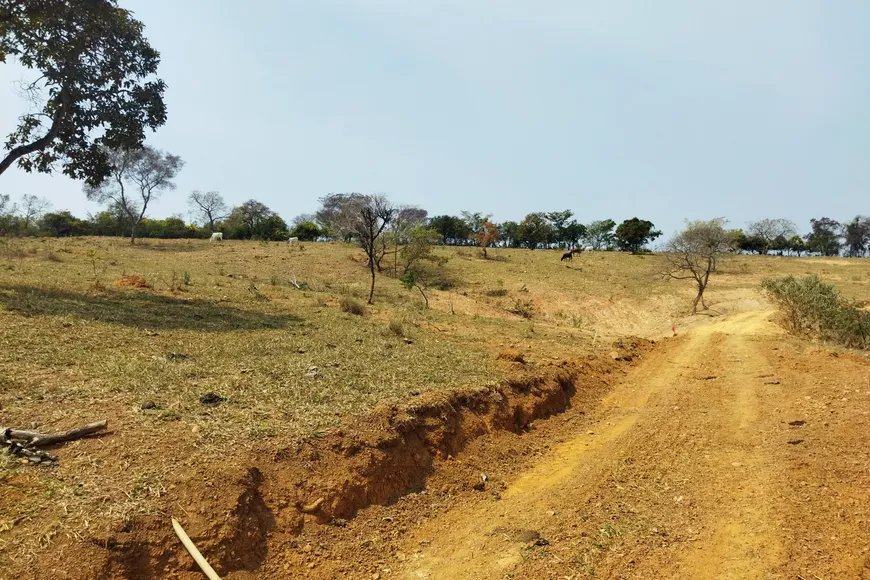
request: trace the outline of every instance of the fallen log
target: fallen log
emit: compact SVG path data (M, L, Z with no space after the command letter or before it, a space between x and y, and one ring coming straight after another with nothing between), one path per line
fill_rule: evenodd
M95 434L106 429L108 424L107 420L97 422L64 432L47 434L31 431L0 427L0 444L6 445L12 455L26 459L31 463L54 462L58 461L58 457L39 448L79 439Z
M13 442L23 443L25 447L31 448L36 447L44 447L64 442L80 439L106 429L108 424L107 420L97 422L64 432L52 434L44 434L36 432L8 428L2 429L2 434L0 434L0 441L7 444Z

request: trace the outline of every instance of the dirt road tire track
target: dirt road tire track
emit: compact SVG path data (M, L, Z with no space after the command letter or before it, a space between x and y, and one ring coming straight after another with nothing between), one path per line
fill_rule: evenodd
M770 321L770 312L748 312L715 321L671 342L640 363L604 401L589 428L552 449L539 463L512 481L498 502L451 511L414 529L401 550L412 555L401 568L400 578L521 578L538 576L568 578L859 578L866 563L868 541L848 536L867 529L867 451L859 445L862 437L839 439L830 446L848 447L850 459L833 454L808 471L804 455L817 442L800 441L794 421L807 420L805 411L795 408L796 393L809 388L805 401L825 394L826 385L806 385L811 374L800 376L789 367L805 346L783 336ZM796 501L795 470L802 470L838 489L854 518L844 525L826 503ZM866 406L870 389L870 375L857 359L838 380L863 381L855 396ZM831 482L831 469L843 470L836 462L848 463L849 481ZM831 531L840 542L821 540ZM806 543L814 538L819 543L812 549ZM784 353L781 358L771 357L770 352Z

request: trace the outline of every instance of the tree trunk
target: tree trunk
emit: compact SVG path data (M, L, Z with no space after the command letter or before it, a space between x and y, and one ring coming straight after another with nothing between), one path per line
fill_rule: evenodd
M138 222L134 221L132 225L131 230L130 242L131 244L135 244L136 232L137 232Z
M370 296L369 294L368 304L373 305L373 295L375 287L375 277L376 277L374 264L373 260L370 260L371 281Z

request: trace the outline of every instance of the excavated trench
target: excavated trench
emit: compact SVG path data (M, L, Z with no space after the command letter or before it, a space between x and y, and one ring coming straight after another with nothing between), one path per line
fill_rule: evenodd
M178 518L204 555L223 578L254 578L273 554L269 547L301 533L307 526L344 526L358 511L374 505L389 505L406 495L423 490L441 461L459 455L470 442L498 432L523 433L535 421L556 415L577 404L593 404L607 391L610 373L650 346L648 342L637 339L623 345L625 357L592 357L587 361L546 368L541 374L506 381L497 387L430 392L401 405L383 406L320 438L306 438L290 448L274 452L246 467L226 467L219 473L206 469L186 479L178 492L167 501L169 511ZM138 579L200 577L195 564L180 545L165 515L140 518L104 538L93 538L83 550L90 551L87 560L104 562L100 570L82 571L85 577Z

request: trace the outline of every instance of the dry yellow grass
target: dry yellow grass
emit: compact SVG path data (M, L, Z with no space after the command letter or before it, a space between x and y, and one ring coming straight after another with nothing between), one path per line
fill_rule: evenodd
M684 315L693 291L690 284L664 283L657 275L657 257L609 253L585 253L566 265L556 251L493 249L484 261L473 248L443 248L436 251L449 258L444 275L455 283L450 291L429 290L431 309L426 310L419 292L406 290L395 278L379 276L374 305L361 316L345 312L340 303L367 298L368 276L361 251L349 245L145 240L132 248L124 239L0 240L0 425L59 430L108 416L113 433L102 439L98 454L78 443L68 444L57 469L23 467L0 454L0 559L28 557L60 534L69 535L160 508L160 498L171 481L189 469L227 455L268 452L302 435L316 434L389 398L405 398L429 389L480 385L500 380L519 363L497 361L498 352L513 350L531 367L575 356L620 335L664 336L674 320L692 324ZM870 287L870 261L737 256L725 262L710 284L708 300L716 311L738 310L759 299L756 289L764 276L816 273L839 286L848 297L867 300ZM198 397L211 391L227 399L215 408L201 404ZM142 278L133 286L112 286L122 276ZM154 402L155 409L141 410L144 401Z

